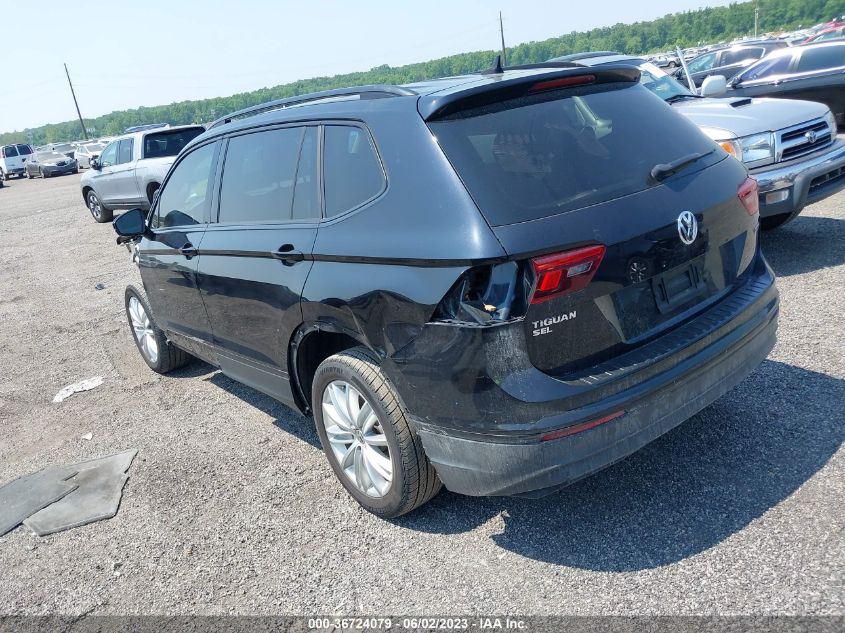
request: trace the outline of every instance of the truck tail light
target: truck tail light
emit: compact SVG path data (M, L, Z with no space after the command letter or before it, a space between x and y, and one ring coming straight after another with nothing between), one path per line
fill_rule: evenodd
M759 206L758 185L755 179L748 177L740 186L737 194L739 198L749 215L756 215L759 211Z

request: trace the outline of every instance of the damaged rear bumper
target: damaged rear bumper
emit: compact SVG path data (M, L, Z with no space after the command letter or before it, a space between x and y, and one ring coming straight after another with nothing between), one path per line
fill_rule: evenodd
M434 400L422 400L427 389L415 388L413 367L397 365L394 379L407 402L427 455L445 486L451 491L474 496L497 495L542 496L615 463L680 424L738 384L764 360L775 344L779 300L771 271L763 264L764 270L719 306L670 334L680 346L666 358L655 360L649 368L614 377L610 371L604 384L594 378L566 382L529 369L521 369L518 349L506 350L508 377L495 364L472 381L460 367L459 356L448 369L459 382L436 390ZM488 345L502 345L501 339Z

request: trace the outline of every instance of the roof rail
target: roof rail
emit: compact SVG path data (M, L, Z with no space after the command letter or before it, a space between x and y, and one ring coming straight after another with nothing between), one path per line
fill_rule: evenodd
M361 99L373 99L398 96L413 96L419 94L412 90L398 86L383 84L378 84L328 90L275 100L236 111L214 121L207 126L207 130L222 124L228 123L235 119L258 115L265 112L337 97L357 96Z

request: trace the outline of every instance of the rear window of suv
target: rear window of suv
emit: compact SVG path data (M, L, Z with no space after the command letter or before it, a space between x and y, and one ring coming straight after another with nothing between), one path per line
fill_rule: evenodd
M560 98L548 94L514 100L474 111L462 111L449 119L429 123L430 128L489 223L496 226L539 219L632 194L656 185L649 173L655 165L669 162L690 154L711 152L716 146L693 125L645 88L636 85L620 89L611 89ZM703 166L722 159L721 153L716 152L701 161Z
M150 133L144 138L144 158L155 158L175 156L179 154L184 147L192 140L204 132L204 128L200 127Z

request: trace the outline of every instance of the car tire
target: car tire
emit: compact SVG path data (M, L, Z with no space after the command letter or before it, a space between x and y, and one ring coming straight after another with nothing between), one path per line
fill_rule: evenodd
M764 231L769 231L784 225L793 219L798 214L788 213L760 218L760 228Z
M46 179L48 177L46 173L40 168L39 169L39 174L42 179Z
M130 284L125 290L125 308L131 334L144 361L155 372L165 374L188 364L193 358L190 354L172 344L154 320L152 311L144 291Z
M319 365L312 382L312 408L319 437L330 465L336 476L353 498L366 510L382 518L394 518L407 513L429 501L440 491L442 484L426 456L420 439L411 425L408 412L395 389L384 374L375 355L365 348L357 347L329 357Z
M86 204L94 220L99 223L103 223L110 222L113 218L113 211L105 207L94 190L90 190L86 195Z
M25 175L27 179L32 179L33 177L28 169L25 171Z
M4 181L8 181L10 177L9 178L9 174L5 173L4 171L0 170L0 176Z

